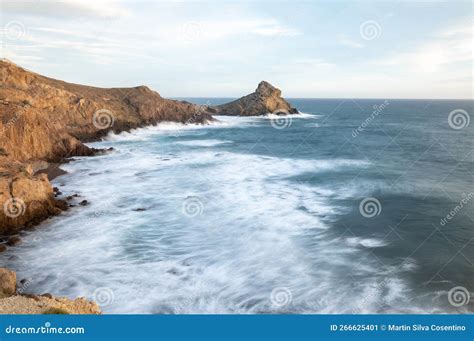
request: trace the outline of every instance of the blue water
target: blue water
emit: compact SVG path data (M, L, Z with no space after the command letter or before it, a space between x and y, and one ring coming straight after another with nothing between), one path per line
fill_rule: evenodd
M185 126L169 123L108 137L93 147L113 147L116 151L102 156L82 158L63 166L69 173L53 181L66 196L76 192L91 203L85 207L76 207L25 234L23 244L0 255L0 261L18 272L18 276L29 280L27 291L93 298L99 302L105 312L116 313L439 313L474 312L473 294L474 256L473 122L457 130L450 126L448 116L453 110L464 109L472 117L473 101L295 99L290 102L304 114L291 117L218 117L220 122L207 126ZM219 104L225 99L188 99L201 104ZM451 290L457 287L465 288L452 300Z

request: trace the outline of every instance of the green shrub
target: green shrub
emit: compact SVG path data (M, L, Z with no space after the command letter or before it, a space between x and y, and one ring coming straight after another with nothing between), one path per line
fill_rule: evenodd
M68 314L70 313L65 310L60 308L51 307L53 308L48 308L47 310L42 313L44 314Z

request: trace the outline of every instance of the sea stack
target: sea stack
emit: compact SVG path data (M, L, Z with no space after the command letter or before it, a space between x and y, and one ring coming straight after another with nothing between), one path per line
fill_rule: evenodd
M296 114L298 113L297 109L293 108L285 99L281 97L281 90L277 88L265 81L261 81L257 87L256 91L239 99L229 103L214 107L216 111L215 115L244 116L256 116L265 115L271 113L281 115L292 114Z

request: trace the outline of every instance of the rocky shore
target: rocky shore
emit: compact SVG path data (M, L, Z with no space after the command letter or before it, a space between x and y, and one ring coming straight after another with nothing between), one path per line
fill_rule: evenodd
M232 102L217 106L213 108L215 110L215 114L219 115L240 116L258 116L270 113L280 115L296 114L298 113L297 109L293 108L285 99L281 97L281 91L265 81L261 81L259 84L255 92Z
M98 304L97 303L89 301L84 298L78 298L73 300L63 297L55 297L47 293L40 295L25 294L29 282L25 282L17 287L16 273L7 269L0 268L0 314L101 314Z
M202 124L213 121L209 108L185 102L164 99L156 92L144 86L129 88L117 88L105 89L72 84L48 78L26 70L6 60L0 60L0 67L0 146L0 227L0 235L9 235L23 228L33 226L50 216L56 214L67 208L67 204L55 199L53 189L45 172L51 164L60 163L74 156L92 156L101 151L86 146L82 142L95 141L112 131L117 133L139 127L156 124L162 121Z
M262 115L269 113L284 114L293 114L298 112L281 97L281 91L263 80L255 92L230 103L214 107L197 105L182 101L166 99L146 86L127 88L100 88L69 83L40 75L25 69L3 58L0 63L0 252L21 242L20 234L22 230L33 227L49 217L68 209L68 202L56 199L59 190L52 187L50 181L53 177L61 174L60 164L78 156L91 156L109 151L87 147L84 143L99 140L110 132L118 133L140 127L157 124L164 121L179 122L185 124L206 124L215 120L212 115L235 115L239 116ZM47 306L81 304L48 297L33 298L20 295L16 295L1 299L0 312L14 312L13 302L29 305L31 299ZM0 276L0 286L4 285L5 276ZM40 312L39 308L31 308L30 311ZM87 310L94 314L95 309Z

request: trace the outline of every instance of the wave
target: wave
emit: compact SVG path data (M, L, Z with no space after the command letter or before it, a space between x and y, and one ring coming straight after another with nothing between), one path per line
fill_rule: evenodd
M107 136L103 139L106 141L121 141L125 140L134 141L143 141L149 138L149 137L161 134L165 135L168 134L179 135L188 133L193 131L207 129L224 128L229 127L229 123L218 120L204 124L187 124L175 122L161 122L156 125L154 125L133 129L128 132L122 132L117 134L113 132L109 132Z
M193 139L195 140L187 141L180 141L175 143L175 144L188 146L201 147L211 147L223 144L228 144L233 143L232 141L228 141L212 139L203 140Z
M339 189L332 181L297 181L303 174L320 178L340 171L367 168L371 162L354 159L310 159L241 153L233 148L232 135L215 129L247 125L263 119L259 117L223 117L209 126L190 126L169 122L110 136L99 145L115 148L113 153L91 158L80 158L66 165L70 173L53 181L65 193L77 193L82 196L75 203L87 198L89 205L72 209L50 220L40 229L29 232L24 238L24 243L15 248L15 259L10 248L0 258L8 266L16 269L20 278L34 278L30 290L34 292L53 292L57 295L94 297L97 288L106 288L113 292L112 302L101 307L105 313L336 313L421 312L410 300L415 296L398 274L417 270L413 264L400 270L380 263L369 251L387 246L383 240L364 237L340 237L331 223L348 209L338 198L360 194L365 185L353 181ZM283 307L276 305L272 297L276 291L286 293L289 303ZM206 136L191 139L197 131ZM180 148L175 145L180 145L205 148ZM157 139L149 138L157 135L165 136ZM186 136L179 134L184 128Z
M347 243L352 246L362 246L368 248L373 248L382 247L387 245L388 244L383 241L378 239L372 238L351 237L346 239Z
M318 118L322 115L315 115L307 113L300 112L296 114L279 115L271 113L269 113L263 116L256 116L266 119L278 119L284 117L290 117L293 119L299 119L297 118L304 119L313 119Z

